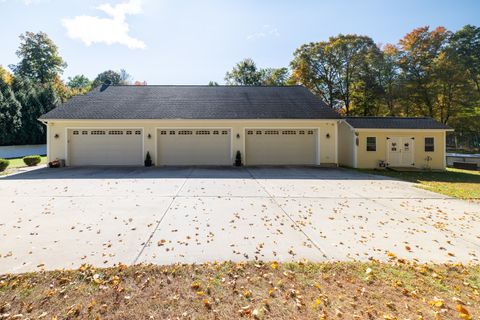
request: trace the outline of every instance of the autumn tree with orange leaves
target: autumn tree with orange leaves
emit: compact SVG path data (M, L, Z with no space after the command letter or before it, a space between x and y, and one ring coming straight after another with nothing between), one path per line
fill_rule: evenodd
M382 46L375 44L370 37L355 35L339 35L326 41L305 44L296 50L291 65L293 82L304 85L334 108L347 115L378 116L430 116L446 124L459 125L459 119L480 117L480 28L468 25L454 33L440 26L432 30L428 26L415 29L400 39L397 45L389 44ZM468 130L480 130L480 121L471 121Z

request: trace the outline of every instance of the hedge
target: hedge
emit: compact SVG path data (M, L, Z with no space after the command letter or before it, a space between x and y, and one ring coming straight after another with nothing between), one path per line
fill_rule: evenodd
M0 172L4 171L8 166L9 166L10 162L9 160L3 159L0 158Z
M35 166L41 162L41 157L38 155L30 155L32 156L27 156L23 158L23 162L28 166Z

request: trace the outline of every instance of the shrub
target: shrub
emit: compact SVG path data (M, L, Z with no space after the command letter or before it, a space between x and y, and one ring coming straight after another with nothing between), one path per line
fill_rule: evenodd
M235 159L235 166L242 166L242 159L241 152L239 151L237 151Z
M148 167L152 166L152 162L151 157L149 152L147 152L145 161L144 162L145 166Z
M0 172L4 171L9 165L10 163L10 161L5 159L0 159Z
M35 166L41 162L41 157L38 155L30 155L32 156L27 156L23 158L23 162L28 166Z

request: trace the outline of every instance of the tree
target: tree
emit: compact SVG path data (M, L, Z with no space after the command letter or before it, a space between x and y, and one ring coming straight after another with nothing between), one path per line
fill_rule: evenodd
M12 74L7 70L0 65L0 77L6 84L11 85L13 78Z
M15 93L15 97L22 106L21 118L22 124L21 128L16 135L15 144L36 144L45 143L46 139L46 127L37 120L43 114L58 106L60 101L53 84L36 84L27 78L15 77L11 87Z
M335 62L334 66L337 79L336 83L337 85L338 98L343 102L345 109L345 113L349 116L352 91L352 86L355 81L360 69L368 55L373 50L377 50L378 48L370 37L354 35L340 35L329 38L329 49L334 57Z
M226 73L225 79L228 85L232 85L261 86L262 75L261 71L257 67L255 63L252 59L248 58L239 62L235 66L231 71Z
M326 42L310 43L302 46L294 52L294 59L291 64L293 71L293 77L300 83L311 89L315 93L321 97L333 108L340 99L344 107L347 115L350 113L353 86L356 81L359 86L358 79L361 69L369 66L364 64L368 59L368 55L378 55L378 49L372 39L366 36L350 35L340 35L332 37ZM364 70L364 82L367 75Z
M291 63L292 71L292 77L295 82L303 85L327 102L329 106L333 108L336 105L338 76L337 71L337 57L333 55L328 42L318 42L303 45L294 52L294 59Z
M459 60L466 68L471 81L473 82L478 93L480 93L480 27L476 27L471 25L467 25L453 34L450 40L450 48L456 52Z
M382 93L381 100L386 109L386 113L390 116L396 116L402 114L401 99L401 94L402 90L400 72L398 61L399 57L399 51L397 47L388 43L383 48L379 62L379 84L382 89Z
M92 85L92 81L90 81L87 77L82 74L81 75L77 75L73 77L74 78L70 77L68 79L67 86L72 89L76 89L85 92L89 91Z
M35 33L31 32L27 32L24 34L20 35L21 44L16 53L21 60L18 64L11 67L15 74L24 77L43 83L47 83L51 81L57 76L63 72L67 65L60 56L58 52L58 48L50 38L44 32Z
M417 112L425 116L436 117L436 105L435 105L439 87L434 85L436 72L435 67L435 62L446 47L449 36L449 32L443 27L439 27L432 31L429 31L429 27L423 27L415 29L398 42L401 50L400 55L399 64L402 70L406 83L406 89L409 90L409 95L411 103L417 108Z
M107 80L110 81L111 86L112 85L117 85L121 84L122 79L121 74L117 72L112 70L107 70L97 75L92 84L93 89L94 88L99 86L106 82Z
M13 92L10 85L6 83L4 79L0 77L0 145L6 145L13 144L15 140L16 136L20 129L22 125L21 116L22 107L20 103L16 100Z
M381 83L381 75L382 61L383 57L379 49L375 50L373 49L368 51L361 62L353 81L352 80L351 99L353 108L350 113L353 114L365 116L375 116L381 113L382 102L381 99L384 93Z
M215 81L209 81L208 86L219 86L219 84Z
M261 79L262 77L261 84L263 86L283 86L287 85L287 82L290 76L288 68L283 67L281 68L271 68L261 69Z

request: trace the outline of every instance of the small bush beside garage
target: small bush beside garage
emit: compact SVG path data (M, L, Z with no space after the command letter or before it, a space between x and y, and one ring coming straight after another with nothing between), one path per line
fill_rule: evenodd
M9 160L4 159L0 159L0 172L4 171L9 166L10 162Z
M32 156L27 156L22 159L24 163L28 166L34 166L38 165L41 161L41 157L38 155L30 155Z

